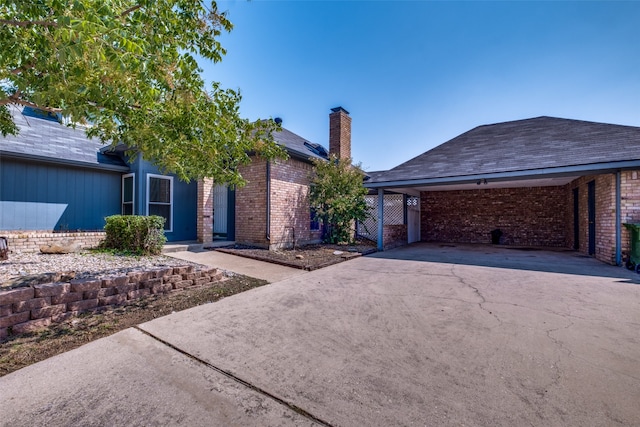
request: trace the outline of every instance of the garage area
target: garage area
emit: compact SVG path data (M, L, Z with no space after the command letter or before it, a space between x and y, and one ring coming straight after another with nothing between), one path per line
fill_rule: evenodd
M510 246L543 247L573 249L607 263L620 265L628 258L630 246L629 235L623 224L640 222L640 128L547 117L479 126L390 170L370 173L364 186L379 194L398 194L419 199L419 241L454 243L491 243ZM389 238L404 238L389 232L385 214L386 203L376 206L376 217L380 218L376 238L380 249L398 246L398 242L389 245Z

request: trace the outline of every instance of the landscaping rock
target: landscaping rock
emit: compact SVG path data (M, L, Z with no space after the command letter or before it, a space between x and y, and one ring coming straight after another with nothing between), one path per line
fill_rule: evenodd
M62 241L49 245L44 245L40 246L41 253L48 254L65 254L74 253L80 251L81 247L79 243L74 242L70 241Z

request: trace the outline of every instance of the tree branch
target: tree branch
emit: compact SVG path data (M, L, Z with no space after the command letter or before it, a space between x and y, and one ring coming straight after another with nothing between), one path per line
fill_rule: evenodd
M136 5L126 10L120 14L120 17L123 17L135 11L136 10L140 9L143 6L139 5Z
M9 97L10 98L0 100L0 105L4 105L15 104L36 108L42 110L57 113L63 111L60 108L46 107L41 106L35 103L20 99L19 98Z
M0 19L0 24L12 26L23 27L27 27L36 25L40 26L53 27L58 27L58 24L55 22L41 20L39 21L24 21L8 20Z

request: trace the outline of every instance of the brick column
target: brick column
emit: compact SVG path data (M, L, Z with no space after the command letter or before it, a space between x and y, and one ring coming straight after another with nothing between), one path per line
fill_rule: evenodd
M213 241L213 204L214 200L213 193L214 184L213 179L205 178L198 181L197 206L197 238L199 243L209 243Z

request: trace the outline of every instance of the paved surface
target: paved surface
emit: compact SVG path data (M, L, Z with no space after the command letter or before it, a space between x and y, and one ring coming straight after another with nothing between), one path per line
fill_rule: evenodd
M305 270L298 269L237 256L216 251L206 250L198 251L184 251L169 253L165 253L164 255L222 269L244 275L265 280L271 283L283 280L289 278L305 274Z
M563 426L640 425L640 287L637 274L568 253L511 250L489 247L456 247L421 244L356 259L295 277L153 321L0 378L0 425L296 425L387 426L394 425Z

